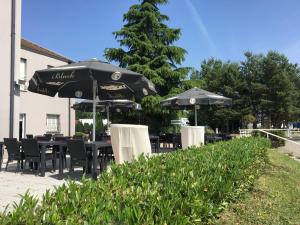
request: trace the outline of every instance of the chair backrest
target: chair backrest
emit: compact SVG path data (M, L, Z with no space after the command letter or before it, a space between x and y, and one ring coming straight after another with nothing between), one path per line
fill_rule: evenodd
M20 150L18 142L16 138L4 138L4 145L5 145L9 156L11 156L11 157L20 155Z
M172 143L173 141L174 134L166 134L166 140L168 143Z
M52 138L56 141L65 141L70 139L72 137L68 136L55 136Z
M36 135L34 139L36 139L38 141L50 141L50 139L49 138L45 136L37 135L37 137Z
M73 135L73 139L76 140L85 140L83 141L87 140L87 137L83 135Z
M84 160L86 159L86 150L85 145L83 140L76 140L72 139L74 140L67 140L67 145L71 159Z
M33 139L33 135L31 134L27 134L26 137L28 139Z
M22 146L22 148L24 152L25 156L36 156L36 157L40 156L40 152L38 144L36 139L23 139L21 140Z
M44 134L44 138L45 136L48 140L46 141L50 141L52 137L52 134L46 134L48 133Z

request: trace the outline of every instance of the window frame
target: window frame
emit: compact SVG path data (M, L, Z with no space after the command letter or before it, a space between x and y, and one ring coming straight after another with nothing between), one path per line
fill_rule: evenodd
M27 79L27 60L26 58L22 58L21 56L20 61L20 67L19 76L19 80L26 81ZM21 75L22 62L24 62L24 76L23 74Z
M55 114L47 113L46 116L46 133L60 133L61 129L60 116L59 114ZM48 123L50 123L47 121L51 119L53 120L55 119L57 120L56 125L57 129L55 130L50 127ZM53 117L51 118L48 117Z

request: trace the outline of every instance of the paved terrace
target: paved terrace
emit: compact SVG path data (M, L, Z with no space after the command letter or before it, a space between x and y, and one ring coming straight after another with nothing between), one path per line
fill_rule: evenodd
M20 202L20 195L23 195L28 189L31 194L40 198L47 190L54 190L54 187L66 183L66 179L68 176L75 179L80 179L82 172L82 168L76 169L75 172L69 173L67 169L64 170L65 179L61 180L58 179L58 170L51 172L49 168L52 168L51 163L47 164L47 168L46 172L45 177L37 176L35 171L30 171L27 164L25 172L16 172L16 161L9 163L7 173L5 170L7 156L4 152L4 158L0 175L0 212L4 211L6 206L10 203L9 209L11 209L14 202Z
M17 165L16 161L9 163L8 170L6 173L5 169L7 157L6 151L4 151L4 157L2 165L2 169L0 173L0 212L5 210L5 208L9 203L10 205L9 209L11 209L14 202L20 202L20 195L22 195L28 190L33 195L40 197L45 193L47 189L51 191L56 186L63 185L69 177L74 180L80 180L82 176L82 167L74 168L74 172L69 173L68 169L64 169L64 179L59 181L58 176L58 169L54 172L49 171L52 167L51 162L47 160L47 167L45 177L37 176L35 171L29 171L28 163L24 172L16 172ZM159 150L162 153L172 151L171 149L163 149L163 148ZM58 160L57 165L58 167Z

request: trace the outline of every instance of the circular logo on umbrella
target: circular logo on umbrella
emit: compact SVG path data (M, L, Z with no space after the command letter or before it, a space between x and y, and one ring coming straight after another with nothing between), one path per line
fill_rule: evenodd
M142 89L144 95L148 95L148 90L145 88Z
M81 98L83 94L82 91L76 91L75 93L75 97L80 98Z
M118 71L114 72L111 76L112 80L119 80L122 76L121 72Z
M190 98L189 102L191 103L189 104L195 104L196 103L196 99L194 98Z

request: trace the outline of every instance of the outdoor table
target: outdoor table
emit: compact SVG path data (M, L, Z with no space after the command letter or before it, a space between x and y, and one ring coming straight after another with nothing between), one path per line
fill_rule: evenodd
M154 135L150 135L150 142L155 144L155 147L154 152L158 153L159 151L160 144L160 140L159 136Z
M131 162L133 158L138 156L143 153L146 155L151 155L151 147L148 130L148 126L141 125L121 124L112 124L110 128L111 134L111 141L115 158L116 163L120 164L126 162L126 161Z
M41 165L42 163L41 172L41 176L45 176L45 159L46 147L49 146L58 146L59 148L59 177L62 178L63 172L63 147L67 147L67 141L38 141L38 143L41 148ZM111 144L109 143L98 141L94 142L90 142L86 141L85 143L85 147L89 147L92 148L93 157L92 170L92 175L93 179L97 179L97 153L99 148L104 148L111 147Z
M204 126L182 126L181 129L181 134L182 148L184 149L190 146L200 146L204 144L204 140L205 128Z

